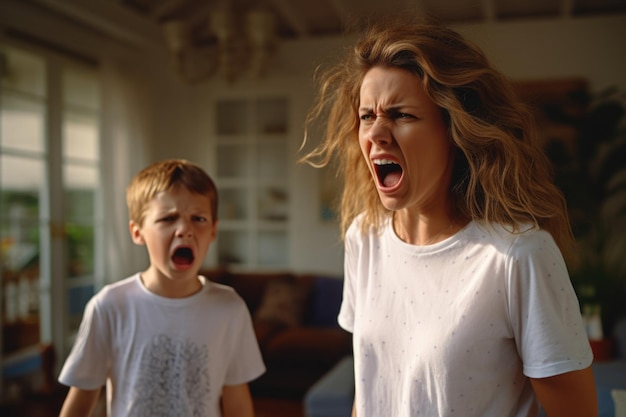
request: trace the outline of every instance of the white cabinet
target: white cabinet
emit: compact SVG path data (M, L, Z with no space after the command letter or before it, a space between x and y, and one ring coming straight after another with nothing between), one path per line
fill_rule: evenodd
M289 266L289 228L290 170L296 159L290 155L289 98L279 95L220 98L215 103L215 140L216 172L215 179L219 192L219 219L217 243L217 264L246 268L280 268Z

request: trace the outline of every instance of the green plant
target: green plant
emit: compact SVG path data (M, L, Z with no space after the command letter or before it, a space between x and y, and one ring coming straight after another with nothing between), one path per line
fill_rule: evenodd
M600 304L604 331L608 335L618 317L626 316L626 212L626 94L612 87L594 96L580 90L572 93L570 99L576 102L584 111L577 114L570 114L555 106L543 108L543 112L550 121L573 128L575 141L568 144L556 137L547 138L547 152L555 166L555 180L565 194L573 230L579 246L574 256L568 259L572 281L583 305L589 303Z

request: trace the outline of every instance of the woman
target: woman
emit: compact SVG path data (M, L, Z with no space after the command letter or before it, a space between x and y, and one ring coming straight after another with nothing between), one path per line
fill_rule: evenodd
M371 25L345 60L322 75L318 100L308 119L309 126L324 115L328 117L324 140L302 159L320 167L337 157L344 182L340 221L345 242L345 285L339 324L354 335L356 390L353 415L361 417L457 416L470 417L537 416L541 406L549 417L597 416L597 401L591 367L592 355L562 254L573 242L564 197L551 181L550 165L538 145L531 114L517 99L508 80L493 68L481 51L458 34L440 25L402 18Z

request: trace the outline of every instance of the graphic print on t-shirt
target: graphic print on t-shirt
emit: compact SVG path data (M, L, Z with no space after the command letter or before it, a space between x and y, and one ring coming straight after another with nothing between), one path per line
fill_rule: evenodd
M157 335L143 354L141 361L140 374L135 395L136 408L138 416L163 417L175 417L206 416L208 412L208 405L211 389L208 368L208 349L193 342L176 340L166 335Z

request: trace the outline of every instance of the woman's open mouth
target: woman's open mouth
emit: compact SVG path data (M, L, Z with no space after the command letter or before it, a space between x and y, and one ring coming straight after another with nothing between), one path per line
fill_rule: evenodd
M399 183L402 176L403 171L401 166L397 163L391 160L387 159L373 159L372 162L373 162L379 185L384 188L390 188L395 186Z

